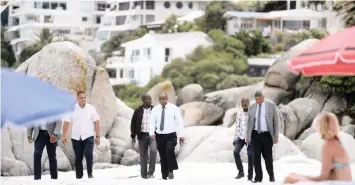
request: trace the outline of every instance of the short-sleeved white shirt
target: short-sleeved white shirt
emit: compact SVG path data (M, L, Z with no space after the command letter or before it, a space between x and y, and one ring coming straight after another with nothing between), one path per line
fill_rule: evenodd
M84 107L82 108L78 105L80 104L75 104L75 109L72 115L66 118L64 121L71 123L72 123L72 139L78 140L82 139L83 140L87 139L87 138L95 135L95 131L94 122L99 120L99 117L97 113L95 108L91 105L87 103L86 103Z

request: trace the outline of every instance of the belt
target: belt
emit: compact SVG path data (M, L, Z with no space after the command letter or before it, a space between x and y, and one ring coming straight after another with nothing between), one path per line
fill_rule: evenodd
M269 133L269 131L260 131L260 134L265 133ZM258 131L256 130L252 130L254 131L258 133Z

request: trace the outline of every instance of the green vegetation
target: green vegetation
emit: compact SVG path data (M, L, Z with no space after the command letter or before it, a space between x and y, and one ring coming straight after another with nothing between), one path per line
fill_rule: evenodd
M13 51L12 50L12 46L11 48L10 42L5 41L4 36L4 30L2 26L1 31L1 66L4 67L13 67L16 62L16 59Z

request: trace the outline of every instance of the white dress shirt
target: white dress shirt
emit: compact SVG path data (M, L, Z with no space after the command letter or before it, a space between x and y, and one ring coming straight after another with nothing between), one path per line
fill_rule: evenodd
M94 122L99 120L99 117L97 113L95 108L91 105L87 103L86 103L84 107L82 108L78 105L80 104L75 104L75 109L72 115L66 118L64 121L71 123L72 123L72 137L70 138L77 140L83 140L87 139L87 138L95 135L95 131Z
M40 125L40 130L47 130L46 125L47 123L46 122L42 122Z
M179 109L176 105L169 103L168 102L165 106L164 127L163 131L160 130L161 119L162 109L162 105L160 104L155 106L152 110L151 114L149 118L149 132L150 136L155 135L155 131L159 134L169 134L175 132L176 132L179 137L183 137L181 135L181 131L183 130L184 126L183 118L182 117Z
M260 123L261 129L259 130L263 132L268 131L267 123L266 118L266 106L265 99L261 105L261 112L260 121L261 121ZM258 128L257 128L258 126L258 113L260 105L260 104L256 103L257 107L255 117L255 129L257 132Z

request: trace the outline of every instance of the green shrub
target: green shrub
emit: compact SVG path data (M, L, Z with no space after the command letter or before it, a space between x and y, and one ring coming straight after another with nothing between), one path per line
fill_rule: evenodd
M272 53L278 53L284 51L285 48L283 43L278 43L274 45L271 45L271 49Z
M251 30L249 31L243 30L237 33L236 32L235 38L243 42L245 46L245 47L244 51L247 56L255 56L260 53L268 52L268 51L270 48L267 41L262 35L261 31L257 30Z
M327 30L322 28L313 28L315 29L311 29L310 32L313 38L320 39L324 38L325 37L329 34Z

